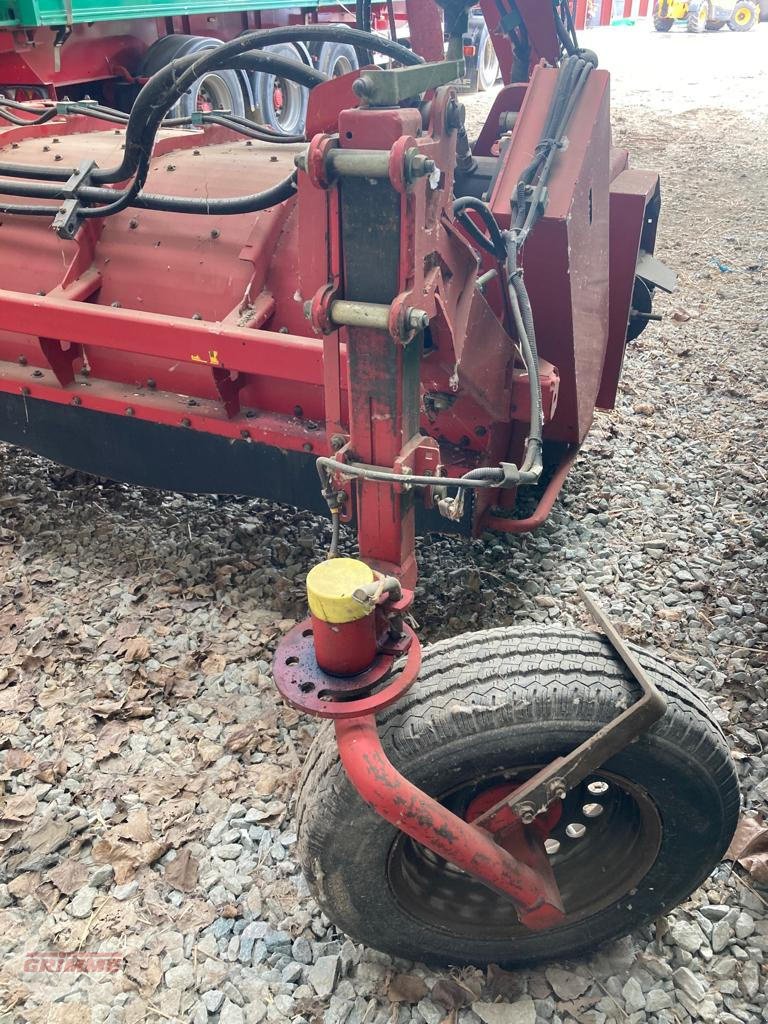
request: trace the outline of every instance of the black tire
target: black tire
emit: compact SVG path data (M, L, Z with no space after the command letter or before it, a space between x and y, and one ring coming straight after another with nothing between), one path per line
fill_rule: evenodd
M706 23L709 19L709 5L705 0L692 11L689 7L689 12L687 18L687 31L691 33L700 33L704 31Z
M253 90L263 122L277 132L286 135L302 134L305 126L308 101L308 90L294 82L287 81L279 83L275 76L257 72L253 79ZM272 52L281 57L303 63L300 51L290 43L281 43L263 47L265 52ZM278 106L275 98L278 85L280 86L282 105Z
M228 110L239 117L245 117L245 104L243 91L238 74L234 71L224 70L207 75L194 83L193 87L178 100L169 113L170 117L189 117L199 108L201 96L210 95L212 108ZM169 64L172 60L185 55L210 51L222 45L222 41L213 38L179 34L164 37L156 41L145 53L142 68L142 74L150 76Z
M674 24L674 19L664 18L654 15L653 20L654 29L658 32L669 32L672 28Z
M484 23L477 49L477 91L486 91L494 87L500 74L499 63L487 25Z
M179 55L182 48L193 37L181 34L172 34L157 39L147 50L144 56L140 70L140 75L151 76L164 67Z
M339 77L358 69L360 65L356 50L351 45L340 43L324 43L321 48L318 60L318 70L330 77Z
M705 26L705 30L709 32L715 32L721 30L726 24L726 22L721 20L722 21L708 21Z
M731 31L738 32L744 32L749 31L757 24L758 18L757 10L754 4L744 0L740 2L736 3L731 17L728 22L728 26Z
M588 903L561 927L540 934L520 927L510 905L467 876L429 854L375 814L353 791L339 763L332 726L323 725L308 755L298 795L299 854L303 870L322 909L340 929L362 942L396 956L442 964L512 964L573 955L633 931L683 900L708 876L727 848L737 822L739 797L736 775L723 735L698 697L657 655L635 648L642 664L669 700L664 719L583 783L593 788L568 794L561 828L585 799L604 800L606 813L589 826L582 846L565 844L551 861L567 904ZM638 697L639 690L604 638L574 630L528 628L467 634L427 649L420 678L399 704L379 715L381 739L394 764L412 781L459 812L486 785L528 774L536 767L568 751ZM605 891L625 883L628 889L609 900ZM596 784L606 788L606 797L588 797ZM591 886L576 876L592 872ZM621 858L616 853L616 832L621 838ZM468 899L456 900L456 886ZM633 802L640 817L628 815Z

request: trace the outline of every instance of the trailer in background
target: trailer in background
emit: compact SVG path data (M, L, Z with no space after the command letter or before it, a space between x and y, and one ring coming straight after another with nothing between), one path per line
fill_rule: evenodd
M298 4L283 0L159 0L5 0L0 3L0 91L13 100L92 98L109 106L128 110L145 79L179 56L212 49L248 31L292 24L355 23L354 7L314 0ZM254 117L289 135L301 129L306 111L306 90L270 75L227 71L206 76L180 101L177 113L183 115L197 109L228 109L238 116ZM283 44L269 48L284 57L297 58L330 75L344 74L359 67L360 55L353 47L341 43ZM424 24L423 10L433 7L433 0L373 4L369 5L372 30L395 35L402 42L410 42L411 23Z

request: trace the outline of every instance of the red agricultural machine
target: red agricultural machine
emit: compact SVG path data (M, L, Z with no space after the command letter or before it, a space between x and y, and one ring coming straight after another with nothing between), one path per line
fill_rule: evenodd
M692 892L727 848L739 807L735 776L722 735L697 696L655 655L628 647L586 594L601 634L537 626L464 635L422 651L410 617L417 528L518 533L541 524L599 408L613 406L626 345L650 321L653 289L673 287L672 275L652 256L660 204L658 174L630 168L626 151L611 146L608 74L576 42L567 5L530 0L483 3L505 81L478 136L470 140L454 81L459 77L467 5L446 0L447 60L440 17L432 3L411 0L408 13L416 52L386 38L341 26L296 26L250 33L206 53L181 56L147 81L128 116L97 104L3 104L13 123L0 135L0 438L97 475L168 489L257 495L332 514L332 549L307 577L310 616L284 637L275 654L274 677L283 698L306 713L325 718L305 766L298 811L302 865L321 906L337 925L359 940L410 958L457 963L509 963L572 953L637 928ZM223 109L168 116L192 81L222 70L267 72L309 90L306 138L281 136ZM263 47L295 41L342 43L389 59L332 79ZM515 493L538 485L542 496L533 516L515 518ZM337 557L344 524L357 530L359 558Z

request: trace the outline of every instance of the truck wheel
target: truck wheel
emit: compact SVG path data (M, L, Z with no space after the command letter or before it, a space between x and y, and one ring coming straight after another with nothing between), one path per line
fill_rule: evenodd
M729 29L735 32L745 32L751 30L757 22L757 12L755 6L745 0L741 2L737 3L728 24Z
M687 897L710 873L730 843L739 810L737 779L722 733L697 695L656 654L634 648L643 665L668 699L668 709L656 726L568 793L547 847L568 915L563 925L539 934L520 926L511 904L380 819L353 790L339 762L332 725L323 724L310 750L300 786L298 813L300 861L318 903L331 920L356 940L401 958L453 964L511 964L571 956L641 927ZM428 648L419 680L400 702L378 716L382 742L394 764L412 781L460 815L487 788L518 783L555 757L569 751L639 697L639 688L602 637L575 630L531 627L467 634Z
M286 135L299 135L303 133L305 125L309 90L295 82L282 79L274 75L259 73L254 77L254 93L264 123L277 132ZM301 54L296 47L287 42L264 47L264 52L272 52L281 57L303 63Z
M169 117L186 117L199 110L225 109L240 117L245 117L245 103L239 77L235 71L222 70L206 75L194 83L191 89L177 101L169 113ZM166 36L158 40L150 47L145 55L142 67L142 75L152 75L178 57L210 51L223 45L221 40L213 38L178 34Z
M660 17L654 14L653 21L654 29L658 32L669 32L672 28L674 24L674 19Z
M704 31L706 24L709 19L709 6L706 0L699 5L696 10L689 10L687 18L687 31L693 33L699 33Z
M325 43L321 48L318 61L318 70L330 77L340 77L359 68L359 62L355 48L347 44L333 43Z
M499 63L487 25L483 25L477 53L477 91L487 91L495 85L499 75Z

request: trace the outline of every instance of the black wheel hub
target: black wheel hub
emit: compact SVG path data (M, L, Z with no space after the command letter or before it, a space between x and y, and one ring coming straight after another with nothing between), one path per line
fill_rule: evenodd
M562 928L588 917L631 894L655 861L661 841L662 828L658 812L645 791L623 778L606 773L595 773L565 796L559 821L552 829L545 844L567 913ZM388 862L388 883L405 912L423 924L469 939L510 939L528 932L519 922L513 905L473 878L401 833L392 845ZM459 786L437 798L461 817L471 802L486 789L531 777L535 768L520 769L516 779L508 773Z

